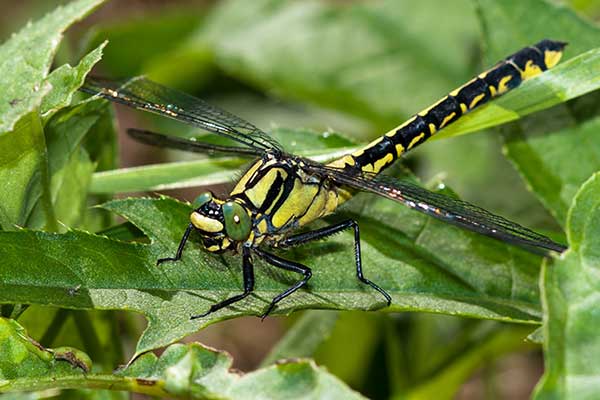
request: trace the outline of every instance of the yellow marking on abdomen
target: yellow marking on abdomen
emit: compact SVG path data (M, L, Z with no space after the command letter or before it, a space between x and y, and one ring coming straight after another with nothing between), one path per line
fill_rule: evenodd
M352 155L347 155L339 159L333 161L328 164L328 166L343 169L347 165L353 166L355 165L355 161Z
M409 150L422 139L425 135L424 133L420 133L420 134L414 137L411 141L408 147Z
M385 156L374 162L373 167L371 167L369 172L377 173L381 171L382 168L389 164L393 162L394 159L393 154L389 153L388 152ZM364 167L362 171L365 171ZM369 166L371 165L370 163Z
M500 81L498 85L498 94L502 94L508 91L509 89L507 85L508 83L512 78L511 74L500 79Z
M405 150L402 144L397 144L395 145L396 153L398 157L403 154Z
M452 113L446 116L441 123L439 129L442 129L456 114L457 113L453 112Z
M544 52L544 60L547 68L551 68L557 64L560 60L562 56L562 51L552 51L548 50Z
M526 62L525 68L522 72L522 79L524 80L540 74L543 72L540 67L531 60L530 60Z
M469 109L471 109L475 108L480 101L485 98L485 92L474 97L469 106Z

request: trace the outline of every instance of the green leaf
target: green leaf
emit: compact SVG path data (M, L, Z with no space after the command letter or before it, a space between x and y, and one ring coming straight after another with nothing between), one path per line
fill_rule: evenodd
M11 131L19 119L37 109L40 105L44 96L49 92L50 86L46 79L56 50L61 41L64 31L71 25L85 16L102 3L102 0L78 0L56 9L38 21L28 25L0 46L0 60L4 60L0 67L0 134Z
M0 256L5 262L0 265L4 288L0 293L0 302L46 304L68 307L130 310L142 313L149 319L148 328L138 343L137 354L168 344L211 323L240 315L259 315L274 296L296 280L296 275L276 273L258 261L255 295L243 302L202 319L190 321L188 317L203 311L215 302L239 291L241 287L240 258L233 256L215 257L202 250L195 239L187 246L183 261L156 267L156 260L173 253L189 220L190 206L165 199L131 199L112 202L104 207L125 217L148 235L152 244L124 243L76 231L62 235L30 231L0 234ZM359 214L345 215L362 221L363 260L366 275L393 294L393 311L412 310L445 313L518 322L534 323L540 318L536 280L540 258L500 242L433 221L398 204L382 199L375 199ZM324 308L365 310L381 307L381 297L356 281L352 253L352 235L348 234L289 253L286 257L308 264L316 272L308 290L298 293L281 303L278 313L317 306Z
M97 166L95 160L91 160L83 146L83 142L86 135L93 134L95 129L104 118L113 118L106 101L99 100L85 102L74 106L64 108L54 114L46 123L45 127L46 143L48 155L48 171L50 178L50 194L56 217L61 223L71 227L82 226L87 205L88 189L92 174ZM27 227L38 228L45 226L46 220L41 203L29 217Z
M32 112L19 120L13 131L0 136L0 144L3 150L0 154L0 179L3 183L3 189L0 193L0 225L3 230L13 230L17 226L24 226L31 211L47 186L45 141L39 116ZM51 205L49 201L49 193L46 192L45 201L42 207L47 216L51 218Z
M245 159L222 157L189 161L184 161L118 169L95 173L91 182L90 193L120 193L165 190L169 189L212 185L231 181L238 173L238 169L249 162Z
M82 59L76 67L72 67L66 64L54 70L48 75L47 80L50 84L52 88L43 101L41 107L41 113L47 115L52 112L69 105L73 95L83 83L86 75L90 72L92 68L102 57L102 52L107 43L106 40L95 49L84 57Z
M0 367L0 392L41 390L48 388L86 388L120 390L176 399L240 399L295 398L315 399L330 398L359 399L364 398L350 389L335 377L308 360L301 360L279 364L243 375L231 370L232 360L228 354L207 348L195 343L184 345L177 344L168 348L158 357L151 353L142 356L130 365L112 374L91 373L91 362L86 354L72 348L46 349L27 336L25 330L14 321L0 318Z
M77 1L57 9L39 21L26 27L0 47L0 58L7 60L0 68L0 129L4 150L0 165L0 175L6 187L1 196L0 223L3 229L12 229L16 226L25 226L33 210L34 226L44 226L51 230L58 230L58 223L52 197L56 195L56 185L52 186L52 159L48 159L45 140L39 113L54 111L70 102L71 96L93 65L101 57L101 47L85 57L77 67L64 66L47 76L54 54L60 42L64 30L87 14L102 1Z
M600 246L600 174L595 174L587 181L576 194L568 214L567 227L570 249L554 262L545 264L542 277L544 314L544 344L546 372L536 391L535 399L594 399L600 390L600 366L597 361L600 356L600 338L597 328L600 324L600 317L597 306L600 299L599 271L600 257L598 250Z

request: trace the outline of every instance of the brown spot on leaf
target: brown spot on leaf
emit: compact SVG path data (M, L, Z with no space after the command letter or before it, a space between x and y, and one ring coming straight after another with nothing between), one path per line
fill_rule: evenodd
M57 360L65 361L72 365L75 368L80 368L83 372L88 373L89 369L88 365L82 360L77 357L74 352L68 351L64 352L55 352L53 357Z
M140 378L136 378L136 382L140 385L145 386L152 386L156 385L157 382L154 380Z

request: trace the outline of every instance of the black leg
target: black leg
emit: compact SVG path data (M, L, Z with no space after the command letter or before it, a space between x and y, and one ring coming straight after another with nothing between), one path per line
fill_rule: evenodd
M304 275L304 278L275 297L271 302L266 312L261 317L262 320L272 311L278 302L296 291L306 284L312 275L311 269L301 264L292 261L286 260L269 253L267 253L257 248L253 249L258 256L262 258L270 264L276 267L291 271L300 273Z
M195 319L204 317L218 310L243 299L249 295L254 290L254 274L251 256L249 248L245 247L243 249L243 275L244 291L243 293L232 297L218 303L212 305L208 311L202 314L191 316L191 319Z
M324 238L337 233L346 229L353 228L354 232L356 270L357 278L362 282L368 285L382 294L385 297L388 307L391 303L391 297L387 292L371 281L364 277L362 270L360 239L359 227L357 222L353 220L347 220L340 223L312 231L291 236L283 240L279 245L283 247L289 247Z
M182 253L185 245L193 228L193 224L190 223L187 228L183 235L177 250L175 257L171 257L163 258L157 260L157 265L159 265L164 262L171 261L177 261L181 259Z

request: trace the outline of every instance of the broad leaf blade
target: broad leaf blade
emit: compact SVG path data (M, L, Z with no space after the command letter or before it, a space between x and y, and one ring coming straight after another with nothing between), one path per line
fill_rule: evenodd
M28 231L0 234L0 256L6 261L0 265L1 284L0 302L49 304L67 307L133 310L144 314L150 323L138 345L138 354L170 343L208 324L238 315L259 315L272 298L298 277L282 273L257 262L256 293L246 301L197 321L190 321L189 316L203 311L215 302L240 291L242 286L239 256L216 257L203 251L193 236L181 262L155 266L157 258L172 255L189 220L190 206L165 199L131 199L112 202L105 207L124 216L148 235L152 244L123 243L76 231L61 235ZM540 319L536 283L539 258L511 246L433 221L385 199L377 199L358 217L362 224L363 260L366 275L390 292L394 298L391 310L416 310L531 323ZM363 310L381 307L381 297L356 281L352 253L352 235L348 234L282 255L309 265L316 272L307 291L299 292L282 303L276 312L285 314L295 309L314 307Z
M53 87L43 100L41 107L41 114L47 115L61 108L68 106L71 102L73 94L82 86L86 76L91 70L94 65L102 58L103 50L108 42L104 42L95 49L82 58L78 65L75 67L65 64L54 70L47 76L47 82Z
M45 174L42 173L46 168L46 150L41 121L37 113L32 112L19 120L13 131L0 136L0 144L3 150L0 154L0 179L3 183L4 187L0 194L0 227L4 230L13 230L17 226L24 226L29 215L35 204L42 196ZM45 203L43 212L48 211L48 202Z
M30 24L12 37L0 47L0 58L3 62L0 66L0 133L11 131L20 118L35 110L39 106L49 87L45 80L51 65L53 57L60 42L64 31L71 25L85 16L102 3L102 0L78 0L56 9L35 23Z
M233 399L298 398L313 399L332 398L359 399L363 398L335 377L308 360L301 360L279 364L244 375L231 370L232 360L228 354L204 347L195 343L184 345L177 344L166 349L159 358L152 353L144 355L128 366L111 375L93 372L91 362L86 354L72 348L47 349L36 343L16 321L0 318L0 348L11 350L0 352L0 392L41 390L49 388L84 388L121 390L177 399Z
M537 389L535 399L571 399L594 398L600 390L600 367L597 361L600 356L600 341L597 329L600 323L597 307L600 296L599 243L600 233L600 175L595 174L584 184L574 198L567 223L570 250L552 264L545 264L542 282L545 313L544 322L544 343L546 372Z
M86 136L92 134L104 118L112 118L107 101L95 100L64 108L57 112L46 122L45 131L48 160L49 187L50 195L57 219L60 223L70 227L79 227L84 226L88 196L88 189L97 161L90 158L83 145ZM38 202L37 206L27 220L27 227L40 229L47 222L42 203Z

